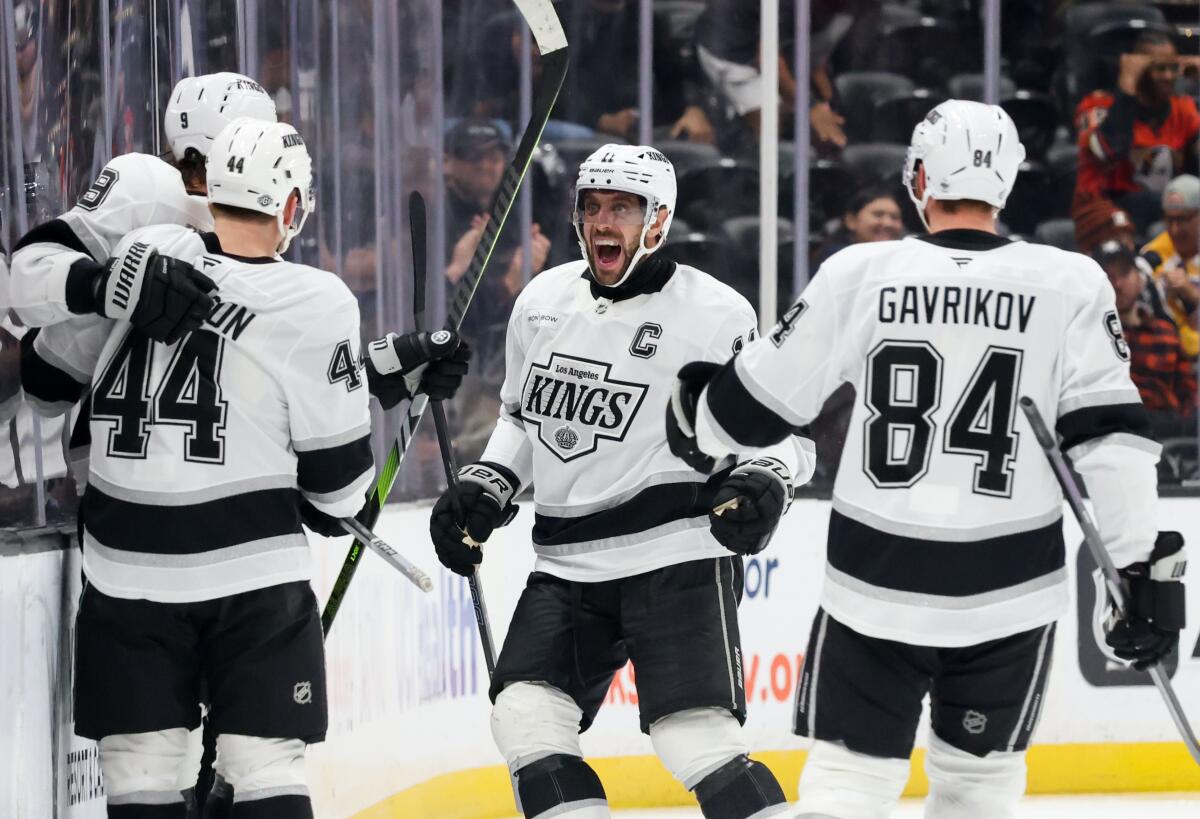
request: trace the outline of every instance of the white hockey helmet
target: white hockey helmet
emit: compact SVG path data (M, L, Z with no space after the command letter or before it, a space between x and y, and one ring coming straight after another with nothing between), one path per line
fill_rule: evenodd
M284 252L315 206L315 196L312 187L312 163L303 139L290 124L240 118L229 124L216 138L207 159L208 199L210 203L230 206L276 216L283 239L277 252ZM283 223L287 201L293 190L299 194L298 210L290 226Z
M914 129L904 166L904 183L921 219L925 223L925 208L930 198L941 200L978 200L1001 210L1014 185L1019 167L1025 158L1025 151L1011 117L1001 107L972 101L951 99L938 104ZM919 164L925 169L925 191L919 198L914 190Z
M187 149L194 148L203 156L207 156L218 134L233 120L242 116L274 123L277 118L276 106L270 96L260 84L243 75L229 71L181 79L173 89L164 117L164 129L173 154L178 161L184 159Z
M584 238L580 208L582 193L587 190L619 191L634 194L644 201L644 221L639 240L639 248L632 258L623 276L613 287L625 282L643 257L647 256L664 246L675 213L677 194L677 187L674 167L668 158L651 146L613 144L609 143L598 149L582 162L575 187L574 196L573 222L581 251L586 261L588 257L587 243ZM645 241L649 228L654 222L660 209L666 207L667 213L660 240L653 248L646 248Z

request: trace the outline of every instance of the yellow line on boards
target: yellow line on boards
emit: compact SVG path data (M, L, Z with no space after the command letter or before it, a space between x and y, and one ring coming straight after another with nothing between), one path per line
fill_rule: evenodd
M1029 794L1180 791L1200 791L1200 772L1181 743L1133 743L1125 744L1075 744L1035 745L1028 753L1028 789ZM447 773L406 789L355 815L354 819L498 819L515 815L508 771L501 765ZM615 809L694 806L694 798L677 783L653 755L588 759L606 786L610 805ZM753 756L768 765L782 784L789 800L795 800L798 778L805 756L803 751L756 752ZM905 796L922 796L929 787L923 770L924 750L916 749L912 761L912 771Z

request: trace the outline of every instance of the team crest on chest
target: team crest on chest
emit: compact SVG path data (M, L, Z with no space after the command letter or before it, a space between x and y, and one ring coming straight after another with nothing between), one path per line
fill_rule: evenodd
M646 395L647 385L617 380L609 377L612 364L554 353L546 364L533 364L528 371L522 393L521 415L524 422L537 425L539 441L564 462L595 452L601 439L623 440Z

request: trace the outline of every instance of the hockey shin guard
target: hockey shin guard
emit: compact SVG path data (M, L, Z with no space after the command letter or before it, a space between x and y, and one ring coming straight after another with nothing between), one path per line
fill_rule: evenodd
M610 816L603 787L596 773L580 757L556 754L535 761L516 771L519 792L526 819L534 819L552 810L554 816L575 819L602 819Z
M693 790L705 819L761 819L785 815L788 807L783 791L774 776L765 765L741 754L702 779Z

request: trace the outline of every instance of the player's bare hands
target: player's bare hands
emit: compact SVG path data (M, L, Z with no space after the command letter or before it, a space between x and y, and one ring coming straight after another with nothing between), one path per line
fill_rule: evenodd
M822 102L810 108L810 122L812 129L820 142L830 144L840 148L845 147L848 140L841 126L845 123L845 119L831 108L828 102Z
M620 111L601 115L597 123L597 129L603 132L627 138L629 137L638 120L638 111L632 107Z
M452 250L451 258L446 268L446 276L452 283L456 283L466 273L475 250L480 242L489 217L477 215L473 217L469 228L456 242Z
M672 140L684 135L690 141L699 143L710 144L715 143L715 133L710 121L704 112L700 107L692 105L687 107L682 115L675 123L670 133Z

